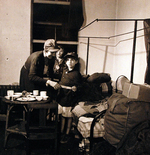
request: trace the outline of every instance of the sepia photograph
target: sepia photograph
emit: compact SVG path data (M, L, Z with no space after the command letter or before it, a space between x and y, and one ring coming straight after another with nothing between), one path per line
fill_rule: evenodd
M150 8L150 0L18 0L0 0L0 155L150 155Z

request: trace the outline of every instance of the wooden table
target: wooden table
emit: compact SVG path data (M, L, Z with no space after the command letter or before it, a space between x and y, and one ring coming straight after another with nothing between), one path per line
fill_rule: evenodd
M7 110L6 119L5 134L4 147L6 147L6 145L7 139L10 133L13 133L20 134L26 137L27 136L26 133L25 124L27 123L26 120L25 114L28 112L30 112L35 107L42 105L42 106L48 104L50 104L50 100L49 98L46 100L36 101L38 100L32 101L21 101L13 100L15 101L9 100L4 97L2 100L3 100L3 102L7 104ZM12 109L16 106L20 107L18 108L23 108L24 110L22 112L22 120L20 121L21 123L11 126L9 124L9 120L11 117L11 113ZM44 111L40 111L40 114L39 114L42 121L42 117L45 117L45 113ZM41 125L46 122L41 121Z

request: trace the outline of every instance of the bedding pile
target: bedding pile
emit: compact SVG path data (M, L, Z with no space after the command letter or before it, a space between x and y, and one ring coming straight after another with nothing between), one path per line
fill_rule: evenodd
M107 73L93 73L93 74L89 76L83 81L80 92L79 101L91 101L93 102L98 101L103 99L107 96L110 96L112 93L112 91L111 79L110 75Z
M76 104L72 110L72 112L74 116L74 123L78 130L84 138L90 136L90 130L91 124L95 116L101 112L102 111L108 108L107 103L108 98L112 95L112 91L111 78L109 74L105 73L95 73L91 75L86 77L86 80L85 78L81 87L79 99L78 103ZM101 118L99 122L97 122L94 128L94 137L103 137L104 135L104 118Z
M107 99L104 99L99 102L91 102L87 101L83 102L79 102L79 103L72 111L76 118L76 122L78 131L79 131L84 138L90 137L90 132L91 124L95 116L100 112L108 108L107 103ZM100 119L100 121L95 124L94 131L94 137L103 137L104 135L104 117Z

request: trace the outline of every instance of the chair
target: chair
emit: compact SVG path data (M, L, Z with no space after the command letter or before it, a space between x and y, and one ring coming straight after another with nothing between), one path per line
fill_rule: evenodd
M30 104L28 105L27 122L26 130L27 132L26 143L27 149L26 151L27 155L29 155L31 151L30 145L30 141L39 141L37 142L41 141L54 140L54 152L53 154L57 155L58 137L58 122L57 118L58 112L58 105L54 100L53 102L44 104ZM34 122L32 122L31 117L32 109L40 111L39 112L39 121L34 124ZM49 147L50 149L50 146Z

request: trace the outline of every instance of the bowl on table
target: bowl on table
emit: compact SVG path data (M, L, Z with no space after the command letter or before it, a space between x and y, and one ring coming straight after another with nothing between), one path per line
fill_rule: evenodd
M35 96L36 100L41 101L43 99L42 96L36 96L36 98Z
M42 96L43 101L44 100L47 100L48 98L48 96Z

